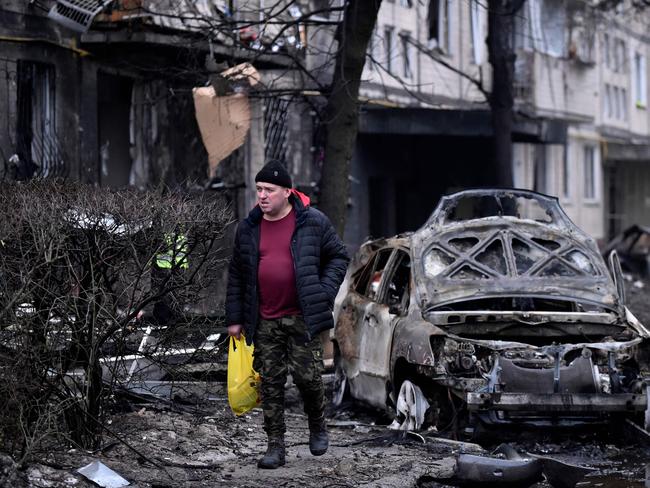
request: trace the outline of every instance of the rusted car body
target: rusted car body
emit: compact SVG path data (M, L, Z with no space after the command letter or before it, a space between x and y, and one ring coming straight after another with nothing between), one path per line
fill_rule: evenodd
M335 313L336 325L331 337L334 343L338 391L334 398L337 403L344 393L394 413L396 417L412 416L411 423L402 423L402 428L418 428L430 423L442 427L462 410L467 418L486 424L571 425L608 421L617 414L633 417L647 428L650 423L648 404L650 373L650 333L626 308L619 264L615 253L610 257L609 270L594 241L571 222L555 198L520 190L469 190L443 198L424 226L414 233L366 242L353 259L336 301Z

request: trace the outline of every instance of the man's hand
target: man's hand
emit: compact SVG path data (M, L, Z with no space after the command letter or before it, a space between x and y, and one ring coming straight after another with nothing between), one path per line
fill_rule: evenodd
M228 335L234 337L239 340L241 335L242 329L242 325L238 324L234 324L229 326L228 327Z

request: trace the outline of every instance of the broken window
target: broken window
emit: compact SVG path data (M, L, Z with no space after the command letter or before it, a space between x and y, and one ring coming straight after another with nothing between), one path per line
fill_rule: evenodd
M408 300L411 265L410 258L406 252L398 251L396 262L386 288L386 304L391 308L399 308L400 313L404 311L408 306Z
M360 294L364 295L374 301L377 297L379 287L383 273L389 258L392 252L392 249L385 249L378 252L363 269L362 273L360 274L355 286L355 290Z
M427 19L428 25L428 30L429 44L431 48L436 48L447 54L451 54L451 47L450 43L451 37L450 33L451 27L451 4L450 0L430 0Z
M17 179L27 179L37 174L43 177L58 175L63 175L64 161L55 130L55 71L53 66L48 64L19 60L17 64L17 153L19 160L17 175Z

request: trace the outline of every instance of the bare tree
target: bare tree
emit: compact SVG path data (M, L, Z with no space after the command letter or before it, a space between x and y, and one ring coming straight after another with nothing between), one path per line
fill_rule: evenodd
M345 226L349 185L350 166L358 131L358 98L363 68L366 60L367 47L374 29L381 0L349 0L346 5L346 10L337 31L338 49L333 77L324 112L324 121L326 128L325 157L322 169L320 207L330 218L338 233L342 236Z
M488 36L487 40L489 56L489 61L492 67L492 88L488 99L491 110L491 114L493 129L494 156L497 170L496 184L503 187L513 187L512 158L512 130L514 119L514 105L513 86L515 61L516 57L513 44L514 34L515 16L524 4L525 0L488 0Z
M3 185L0 194L0 345L0 439L14 444L12 450L25 456L42 440L54 435L81 447L96 447L100 439L107 403L122 378L123 358L138 351L137 340L141 317L149 315L157 303L188 305L175 308L178 316L164 324L170 336L177 327L192 325L193 320L204 320L201 315L189 313L206 297L222 269L223 255L219 247L229 213L223 201L131 191L112 191L71 183L34 181L26 184ZM162 258L170 263L162 279L152 280L152 274Z

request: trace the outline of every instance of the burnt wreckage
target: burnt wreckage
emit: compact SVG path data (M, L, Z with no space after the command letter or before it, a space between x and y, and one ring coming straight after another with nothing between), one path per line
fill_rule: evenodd
M648 430L650 419L648 396L650 392L650 333L627 309L617 253L609 255L609 270L593 239L576 227L562 210L557 199L532 192L516 190L469 190L443 198L424 226L414 233L365 243L354 258L336 301L334 340L337 384L336 404L347 394L395 414L395 428L412 429L432 424L442 430L459 419L459 409L468 409L462 416L472 421L468 425L514 424L567 426L609 421L614 414L632 418Z

